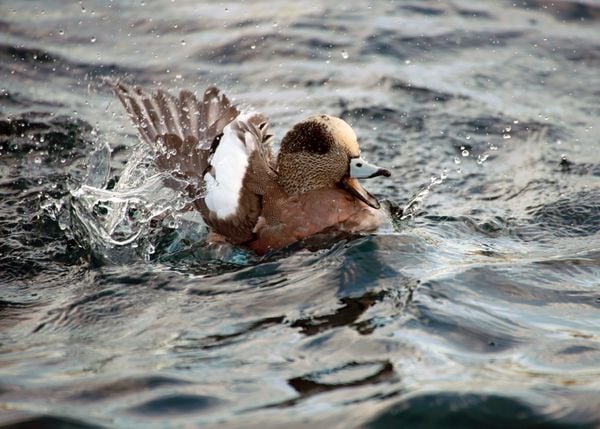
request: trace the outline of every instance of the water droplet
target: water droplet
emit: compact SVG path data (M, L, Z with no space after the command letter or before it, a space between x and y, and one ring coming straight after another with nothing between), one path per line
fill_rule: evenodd
M445 178L442 173L439 177L435 176L431 176L430 179L430 186L428 187L432 187L434 185L438 185L442 184Z
M468 150L464 149L461 153L463 157L468 157L470 153L469 152Z
M249 47L253 50L256 49L256 45L252 44L254 45L252 45Z
M407 65L411 64L411 60L405 60L405 64Z
M486 161L489 156L487 153L483 153L483 154L478 155L477 163L480 165L481 165Z
M341 55L343 59L347 59L349 58L349 54L344 50L342 52L341 50Z
M61 37L62 36L65 34L63 29L59 29L58 33Z
M95 43L97 39L95 38L97 37L92 37L90 40L91 43Z
M459 164L461 164L461 162L460 158L456 157L454 159L454 163L458 165Z
M177 150L173 148L166 151L166 158L169 159L172 157L170 156L176 156L177 154Z
M510 139L511 137L511 135L506 133L507 134L503 134L503 139Z
M34 159L34 163L36 164L40 164L42 163L42 159L39 157L35 157Z
M186 41L185 40L181 40L181 45L184 46L186 45Z
M171 228L172 229L178 229L179 225L178 221L177 220L173 218L169 218L167 222L167 227Z

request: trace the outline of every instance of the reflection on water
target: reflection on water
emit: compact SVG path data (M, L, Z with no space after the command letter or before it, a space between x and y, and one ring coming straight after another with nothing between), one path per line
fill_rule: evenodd
M0 4L0 195L0 427L123 427L395 427L595 427L600 423L600 350L600 158L598 128L599 7L590 2L408 2L337 5L291 5L267 0L250 4L146 1L120 5L98 1L29 3L10 1ZM303 116L323 111L351 121L370 160L394 170L393 181L367 184L385 203L393 224L370 236L320 236L262 258L228 245L207 245L202 221L187 210L186 182L157 172L103 78L110 76L152 87L203 89L217 83L239 102L268 114L279 137Z

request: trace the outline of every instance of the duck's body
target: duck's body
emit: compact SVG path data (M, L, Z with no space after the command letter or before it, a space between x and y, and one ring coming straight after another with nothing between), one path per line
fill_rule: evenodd
M356 179L390 175L389 171L368 164L361 158L356 136L348 124L341 119L326 115L313 116L298 124L284 136L277 159L272 152L272 137L268 132L269 125L265 117L257 113L240 113L217 88L209 88L200 102L190 91L182 91L178 99L161 90L150 95L139 88L116 84L115 91L143 138L156 153L156 163L159 168L186 179L190 184L187 189L194 200L194 208L199 211L211 231L211 238L249 247L260 254L283 247L318 233L328 231L366 232L375 230L383 220L378 201L362 187Z

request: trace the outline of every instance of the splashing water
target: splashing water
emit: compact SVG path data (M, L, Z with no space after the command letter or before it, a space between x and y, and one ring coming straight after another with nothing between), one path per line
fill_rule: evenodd
M170 243L169 252L180 250L175 244L197 234L204 229L202 220L195 212L188 210L193 202L187 193L186 188L190 183L167 172L159 172L154 165L154 154L149 152L144 144L138 145L134 150L118 182L110 190L110 149L107 143L101 143L90 156L87 175L84 181L72 187L67 203L64 199L52 201L44 207L56 219L61 220L61 228L69 230L74 237L98 256L111 261L121 260L125 254L132 255L130 249L148 261L154 254L163 229L178 230L177 239Z
M439 176L432 176L429 184L414 195L405 205L403 209L402 215L399 220L403 221L414 218L418 212L424 201L434 187L442 184L447 178L448 174L446 169L444 169Z

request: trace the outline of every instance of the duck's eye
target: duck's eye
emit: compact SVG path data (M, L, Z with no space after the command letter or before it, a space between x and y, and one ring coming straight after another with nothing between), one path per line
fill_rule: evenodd
M359 168L363 166L363 164L362 163L358 163L355 165Z

